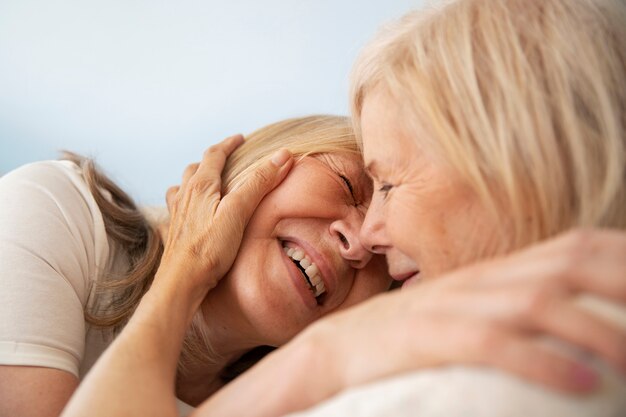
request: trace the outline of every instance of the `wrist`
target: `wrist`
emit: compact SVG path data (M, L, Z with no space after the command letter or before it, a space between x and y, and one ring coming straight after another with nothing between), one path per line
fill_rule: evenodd
M306 329L291 342L292 355L295 363L306 364L306 366L301 366L303 379L306 385L304 390L307 394L309 405L313 405L333 396L345 388L345 359L336 343L337 339L334 332L334 327L330 319L323 319L311 325Z
M205 278L200 280L197 276L198 272L193 266L193 262L189 262L181 260L163 260L156 273L149 292L159 297L168 299L177 303L184 303L191 311L195 312L208 292L213 287L208 285L209 279Z
M173 323L187 329L191 322L194 315L198 310L207 292L202 292L190 285L184 282L187 276L183 271L179 269L175 270L159 268L155 276L153 283L142 299L134 315L144 321L156 322L164 324Z

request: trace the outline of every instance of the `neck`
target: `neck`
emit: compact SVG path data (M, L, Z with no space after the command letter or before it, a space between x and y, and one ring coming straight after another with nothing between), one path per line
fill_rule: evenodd
M193 323L187 334L179 363L179 370L176 383L176 393L178 398L190 405L197 406L218 390L224 385L221 375L226 367L246 352L260 344L242 336L249 332L242 331L248 326L229 307L237 304L226 300L228 292L223 288L227 285L219 285L209 293L203 302L199 311L194 318Z
M203 372L199 373L183 372L179 371L176 380L176 396L185 403L197 408L201 403L221 388L224 385L219 377L220 372Z

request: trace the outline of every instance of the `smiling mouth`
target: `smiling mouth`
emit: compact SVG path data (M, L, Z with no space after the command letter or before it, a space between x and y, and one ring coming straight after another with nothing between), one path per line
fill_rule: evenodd
M317 302L318 305L321 305L325 299L326 291L324 283L321 278L318 267L307 257L303 249L291 243L287 246L286 242L282 242L282 247L286 254L295 265L299 269L304 280Z

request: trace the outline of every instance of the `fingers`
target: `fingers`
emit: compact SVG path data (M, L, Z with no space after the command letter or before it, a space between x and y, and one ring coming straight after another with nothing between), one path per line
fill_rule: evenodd
M221 186L221 176L223 168L228 157L243 141L243 135L234 135L215 145L207 149L204 154L203 160L199 163L192 163L184 169L181 185L170 187L166 193L166 202L168 209L171 213L178 195L181 189L186 189L193 180L194 188L204 191L210 188L209 193L219 193Z
M187 183L190 179L197 171L197 170L200 165L199 163L193 163L189 165L188 165L183 173L182 184L183 184Z
M416 326L409 342L404 344L405 348L412 347L409 354L413 356L407 360L411 362L429 361L428 367L455 364L463 364L486 365L513 374L526 380L531 380L563 391L574 392L586 392L595 388L598 378L593 370L571 358L558 353L528 333L514 330L496 323L477 320L467 316L443 315L429 316L425 326ZM424 334L430 333L433 329L437 337L424 339ZM427 332L419 332L425 328Z
M496 367L525 379L529 380L567 392L587 392L597 387L599 377L592 369L570 358L557 354L546 346L541 346L538 342L529 341L528 336L524 337L510 333L504 333L491 339L488 351L484 351L478 362Z
M171 214L174 203L176 197L181 187L188 183L190 179L196 172L199 166L199 163L194 163L187 166L184 171L181 186L173 186L168 188L166 192L166 204L169 211Z
M281 182L285 178L293 163L293 158L290 152L285 149L283 149L275 153L272 158L264 163L248 178L244 184L229 193L223 200L223 204L231 207L231 212L235 213L246 223L264 196Z
M209 148L205 152L202 160L190 181L190 184L193 180L202 189L206 186L210 187L211 191L217 193L221 190L221 175L227 159L234 150L243 143L243 135L235 135L226 139L220 143Z
M444 296L437 297L438 301L430 310L436 309L506 326L511 330L527 332L539 332L543 335L550 336L571 343L575 346L599 355L614 365L626 372L626 331L614 323L615 317L610 320L595 314L595 309L588 310L582 307L578 295L565 291L555 285L549 286L537 284L524 285L514 283L506 286L476 290L474 288L450 291Z
M557 288L563 292L569 292L573 296L579 293L590 293L622 302L626 302L626 282L623 278L626 274L626 233L621 231L599 230L576 230L500 259L482 263L459 271L458 278L477 288L507 287L520 284L525 285L534 282L538 285Z
M541 327L550 334L554 335L563 340L573 343L574 345L598 354L624 372L626 372L626 335L625 330L614 324L586 311L580 307L571 303L562 302L551 305L541 317Z
M166 202L168 210L171 214L173 208L175 199L180 188L179 186L171 186L173 187L169 187L166 193Z

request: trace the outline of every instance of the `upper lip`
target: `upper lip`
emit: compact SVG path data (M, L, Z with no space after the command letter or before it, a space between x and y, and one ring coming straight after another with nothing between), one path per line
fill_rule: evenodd
M323 283L328 297L334 290L337 280L334 268L331 267L326 257L321 255L314 247L307 242L297 238L287 237L281 240L288 242L292 242L304 250L305 254L318 268L320 273L320 277Z

